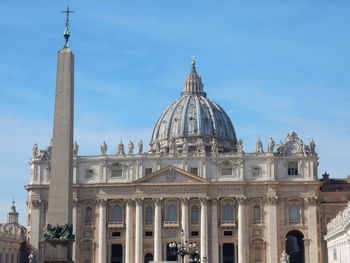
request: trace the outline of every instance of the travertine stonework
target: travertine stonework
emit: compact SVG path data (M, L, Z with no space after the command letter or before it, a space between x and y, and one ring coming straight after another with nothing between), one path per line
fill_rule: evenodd
M326 224L349 200L348 183L338 184L325 176L322 182L318 177L318 159L313 139L306 145L293 130L277 145L271 138L265 148L259 139L256 145L256 152L245 153L242 140L237 140L232 123L220 106L207 98L203 90L203 84L193 64L192 71L186 79L184 90L179 100L169 106L162 114L154 128L149 152L144 152L142 142L138 142L138 151L134 152L134 144L129 143L127 151L121 142L117 147L117 153L107 153L107 144L103 141L100 155L80 156L75 145L73 181L73 222L76 239L73 252L75 262L112 262L139 263L150 260L173 260L173 254L167 245L170 241L179 240L180 229L184 230L186 239L197 243L200 255L212 263L244 263L253 262L278 263L283 250L290 254L291 262L327 262L327 252L323 236L326 232ZM46 221L48 190L50 179L50 147L44 150L33 149L33 157L30 163L30 181L28 186L29 241L34 248L38 248ZM336 190L333 185L342 186Z

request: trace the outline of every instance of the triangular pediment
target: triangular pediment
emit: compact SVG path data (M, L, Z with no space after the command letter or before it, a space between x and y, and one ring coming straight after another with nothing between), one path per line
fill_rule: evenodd
M163 168L145 177L139 179L134 183L145 184L165 184L174 183L185 184L189 183L189 184L193 183L198 184L198 183L205 184L209 182L207 180L203 178L190 173L179 168L171 165L168 166Z

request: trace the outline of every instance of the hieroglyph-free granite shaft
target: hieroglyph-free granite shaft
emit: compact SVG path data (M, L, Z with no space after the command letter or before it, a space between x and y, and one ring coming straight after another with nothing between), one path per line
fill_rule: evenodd
M48 213L47 222L52 225L63 225L72 222L72 187L73 165L73 125L74 111L74 56L71 50L67 46L59 51L58 56L56 87L53 131L52 153L51 162L51 173L49 194Z
M75 238L67 233L60 235L60 229L67 229L71 233L72 215L72 187L73 165L73 128L74 106L74 56L71 50L66 46L58 52L58 58L54 117L51 163L51 174L49 192L49 196L47 220L48 225L44 237L46 243L45 248L45 257L44 262L71 262L72 240ZM70 228L66 228L67 224Z

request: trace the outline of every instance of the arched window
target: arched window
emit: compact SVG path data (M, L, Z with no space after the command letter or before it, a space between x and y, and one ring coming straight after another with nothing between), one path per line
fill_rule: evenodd
M84 220L85 224L91 224L92 222L92 208L90 207L86 207L85 212L85 216Z
M116 222L120 222L124 220L122 220L123 216L123 211L121 206L119 205L118 205L113 208L112 221Z
M254 249L254 255L255 253L254 257L256 262L261 262L262 258L262 250L260 246L256 246Z
M198 223L199 219L199 210L197 206L192 206L191 209L191 222L194 223Z
M233 209L232 205L226 204L224 207L224 220L227 221L233 221L234 219L233 213Z
M253 210L253 219L254 223L260 223L261 221L261 207L258 205L254 205Z
M147 207L146 208L146 214L145 218L146 224L151 224L153 221L153 208L149 206Z
M290 209L290 220L295 221L299 221L300 219L299 206L296 204L291 204Z
M175 205L169 205L167 211L167 221L177 221L177 210Z

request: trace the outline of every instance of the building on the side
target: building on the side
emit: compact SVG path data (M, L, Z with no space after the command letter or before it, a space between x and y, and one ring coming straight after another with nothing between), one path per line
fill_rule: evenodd
M25 227L19 224L18 218L19 214L17 213L16 208L14 202L12 203L11 209L8 213L7 218L7 222L0 225L0 263L18 263L27 262L26 236L27 231Z
M324 238L327 243L328 253L328 263L350 263L350 202L348 202L348 205L333 218L327 225L327 233Z
M184 230L186 241L197 242L199 255L209 263L278 263L283 249L289 254L291 263L302 263L327 262L327 248L323 239L327 222L343 208L349 199L349 184L345 181L342 192L333 187L334 183L326 174L322 180L318 180L318 157L313 140L306 144L293 130L278 144L271 137L264 147L259 138L254 152L245 152L243 141L237 138L233 124L225 111L204 92L204 86L193 61L191 72L186 78L182 94L162 112L154 127L149 148L145 152L143 142L129 142L126 147L120 142L115 153L113 146L102 143L100 155L79 156L77 144L74 148L74 158L73 193L74 197L73 222L76 239L73 250L75 262L90 263L138 263L151 261L177 260L168 243L180 240L180 230ZM29 241L32 247L38 249L46 223L48 193L50 178L50 163L51 145L41 151L35 144L30 165L30 179L26 188L28 192L28 211Z

